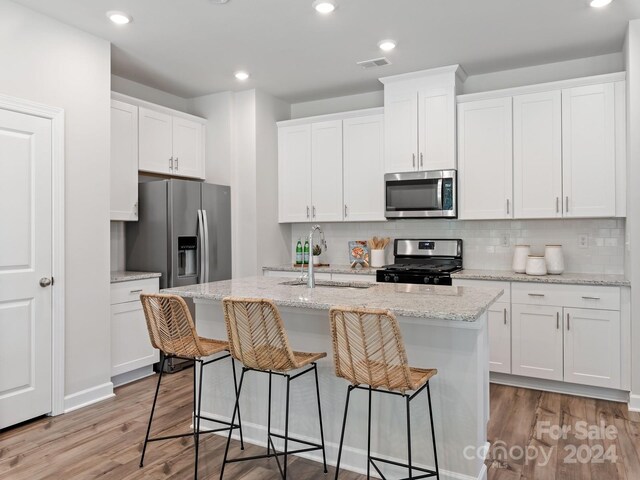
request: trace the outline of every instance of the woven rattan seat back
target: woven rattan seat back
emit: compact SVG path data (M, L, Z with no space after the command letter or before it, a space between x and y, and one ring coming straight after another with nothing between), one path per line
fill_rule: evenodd
M364 309L344 307L335 307L330 310L331 329L333 342L334 362L336 375L346 379L355 385L369 385L374 388L403 391L415 389L408 364L404 345L396 318L392 313L384 310Z
M223 305L229 341L229 349L233 357L242 362L246 367L261 370L286 371L296 369L299 365L290 347L282 319L276 306L273 302L267 299L231 298L223 299Z
M166 355L171 355L192 358L202 357L208 354L201 344L195 329L194 323L186 303L180 296L163 294L141 294L140 297L144 311L151 342L154 347L160 350Z

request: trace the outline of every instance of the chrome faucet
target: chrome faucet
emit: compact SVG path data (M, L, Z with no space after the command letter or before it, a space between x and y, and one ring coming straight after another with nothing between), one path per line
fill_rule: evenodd
M319 230L320 236L320 241L324 250L327 251L327 244L325 240L324 233L319 225L316 224L311 228L308 239L309 245L310 250L309 261L307 265L307 288L315 288L315 281L313 263L313 240L315 232ZM304 269L304 263L303 266Z

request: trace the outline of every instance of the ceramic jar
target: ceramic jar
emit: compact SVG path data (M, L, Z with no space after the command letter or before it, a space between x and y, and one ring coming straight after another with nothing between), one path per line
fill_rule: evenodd
M383 267L385 264L385 249L372 249L370 253L370 259L371 261L370 266L375 268L379 267Z
M543 276L547 274L547 270L545 258L544 256L529 255L527 259L526 266L526 274L536 276Z
M516 245L515 247L512 266L512 270L516 273L525 273L526 269L527 259L530 253L530 245Z
M557 275L563 273L565 268L563 254L561 245L545 245L545 256L547 271L550 274Z

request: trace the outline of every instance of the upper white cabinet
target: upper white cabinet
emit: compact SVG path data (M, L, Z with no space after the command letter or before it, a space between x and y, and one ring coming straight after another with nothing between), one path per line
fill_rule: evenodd
M540 86L524 87L502 91L468 95L458 98L458 126L460 218L466 219L611 217L626 215L626 187L624 178L626 174L626 129L624 81L617 80L622 76L612 75L575 80ZM513 185L510 189L511 165L513 165ZM511 194L514 204L509 208ZM500 175L501 168L506 177Z
M322 122L312 123L311 146L311 161L312 207L311 215L313 221L332 222L343 220L343 192L337 183L342 176L343 164L343 154L342 149L343 145L342 124L341 119Z
M287 121L278 123L279 153L278 165L279 221L285 223L320 221L324 222L384 220L383 116L380 108L362 111Z
M498 219L513 218L512 188L512 98L508 97L464 103L458 105L459 217L463 219Z
M560 90L516 96L513 97L513 120L514 214L515 218L550 218L562 216L562 103Z
M278 188L279 222L302 222L311 221L311 208L312 204L311 195L311 124L278 127Z
M111 104L111 122L110 187L111 191L110 200L110 219L114 221L134 221L138 220L137 206L138 202L138 107L112 99Z
M203 124L181 117L143 107L139 107L139 170L147 172L169 175L199 178L204 178L204 151Z
M376 221L385 220L384 213L384 167L383 148L384 116L380 114L348 119L343 121L343 157L344 219L348 221Z
M615 89L612 83L566 89L562 91L563 114L562 121L563 153L563 188L566 217L613 217L616 211L616 149L615 126Z
M456 86L458 79L464 78L464 73L458 65L441 68L383 78L379 79L384 85L385 123L385 172L390 173L415 171L456 169Z

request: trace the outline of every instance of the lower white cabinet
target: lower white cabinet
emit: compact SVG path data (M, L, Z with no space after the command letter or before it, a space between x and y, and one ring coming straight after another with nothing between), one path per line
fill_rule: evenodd
M490 353L490 371L502 373L511 373L511 307L509 303L497 302L491 306L488 312L489 347Z
M111 307L111 373L112 377L133 371L140 368L152 365L159 361L159 352L151 346L142 305L139 299L139 293L157 293L159 289L158 279L148 279L146 280L132 281L112 284ZM128 296L123 295L128 292Z
M548 306L512 304L512 374L563 381L563 346L562 307Z
M614 311L568 308L564 308L565 329L564 334L564 380L568 382L611 388L620 388L621 378L620 331L620 312Z

